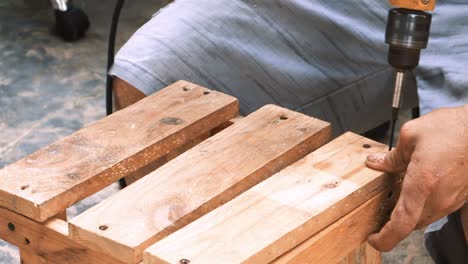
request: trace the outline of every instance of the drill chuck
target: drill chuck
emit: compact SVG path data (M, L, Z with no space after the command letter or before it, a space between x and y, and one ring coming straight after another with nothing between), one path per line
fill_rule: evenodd
M385 42L389 44L388 61L394 68L402 70L410 70L414 68L419 64L420 50L427 47L429 37L432 15L422 11L399 8L394 8L389 11L385 37Z

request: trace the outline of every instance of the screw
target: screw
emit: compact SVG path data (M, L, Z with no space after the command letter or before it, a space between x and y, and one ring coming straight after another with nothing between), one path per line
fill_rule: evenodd
M183 91L189 91L189 89L185 87L183 87Z
M202 94L207 95L211 93L208 91L206 91Z
M367 149L372 147L371 146L370 144L369 144L363 144L362 147Z
M99 229L103 231L108 229L108 226L106 225L102 225L98 227L100 228Z
M31 242L28 238L25 238L25 242L28 246Z
M28 185L24 185L19 188L22 190L24 190L28 188L30 186Z
M181 264L189 264L190 262L191 261L186 259L182 259L178 262Z
M8 223L8 229L11 231L15 231L15 225L12 223Z
M286 120L289 118L285 115L281 115L280 118L280 120Z
M422 4L426 5L429 4L430 0L421 0Z

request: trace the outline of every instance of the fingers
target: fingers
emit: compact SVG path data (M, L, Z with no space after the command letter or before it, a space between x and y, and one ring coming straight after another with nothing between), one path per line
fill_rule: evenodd
M408 172L403 183L401 194L395 208L392 213L390 220L380 231L379 233L369 236L368 241L373 247L380 251L386 252L394 248L398 243L409 235L415 228L418 223L424 207L425 202L431 191L425 190L424 186L418 182L418 171L415 165L410 164L408 168Z
M416 144L414 135L414 131L413 127L410 123L406 123L402 128L400 132L400 138L396 147L388 152L384 152L373 154L368 156L366 162L367 166L374 169L393 173L397 173L405 171L409 163Z

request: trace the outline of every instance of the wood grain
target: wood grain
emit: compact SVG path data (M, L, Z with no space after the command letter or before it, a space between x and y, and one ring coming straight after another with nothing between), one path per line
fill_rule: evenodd
M177 263L183 258L195 263L269 263L329 225L387 188L392 178L387 174L369 169L364 165L368 154L384 150L386 146L351 133L347 133L280 172L237 197L228 203L153 245L145 251L144 263Z
M176 157L200 143L204 140L210 137L211 133L210 131L204 133L200 136L195 139L192 139L183 145L173 150L164 156L148 164L136 171L130 174L125 177L126 184L129 185L135 182L168 162Z
M40 256L35 254L35 253L28 251L24 249L20 249L20 263L23 264L42 264L47 263L47 260L46 260Z
M334 264L345 258L343 261L351 261L350 256L355 256L357 247L366 241L369 235L379 230L388 219L389 214L394 206L399 195L400 185L398 182L390 188L386 189L326 228L286 253L271 263L274 264L292 264L313 263ZM362 253L360 258L365 260L360 263L367 263L364 261L375 261L377 253L366 244L364 252L360 247L357 251ZM346 241L346 243L341 243L336 241Z
M133 172L197 137L226 122L232 118L238 116L238 103L235 98L184 81L180 81L140 101L42 149L7 167L0 171L0 205L38 221L43 221L82 199L98 191L116 180Z
M299 159L328 141L331 131L328 123L277 106L269 105L264 107L196 146L150 174L72 220L70 224L70 237L113 256L117 256L126 262L133 263L140 261L144 249L155 242L235 197L249 188Z
M124 263L79 244L68 238L68 227L66 222L62 220L54 218L42 223L31 220L23 216L0 207L0 238L20 248L20 252L27 252L21 255L31 261L49 261L46 263L69 264L98 263L101 264L119 264Z

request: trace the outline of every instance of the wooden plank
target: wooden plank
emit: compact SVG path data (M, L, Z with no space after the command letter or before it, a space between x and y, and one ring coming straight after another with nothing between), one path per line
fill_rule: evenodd
M399 181L390 188L386 189L357 208L348 214L286 253L271 263L274 264L279 264L328 263L332 264L338 262L355 249L357 245L365 242L370 234L379 230L387 220L394 206L399 195L400 186ZM375 255L367 244L366 253L370 259L375 259ZM342 241L346 241L346 243L337 243L337 240Z
M382 256L381 252L380 252L367 243L363 243L361 246L360 255L360 263L365 264L381 264L382 262Z
M0 205L33 219L43 221L82 199L96 192L120 178L167 154L172 150L224 123L238 114L238 103L235 98L184 81L180 81L144 99L133 105L80 130L32 154L0 171Z
M209 131L194 139L189 140L188 142L181 146L170 152L164 156L148 164L136 171L132 173L125 177L126 184L129 185L133 183L165 164L179 155L190 149L201 142L206 139L211 135Z
M132 185L71 220L70 227L70 237L130 263L141 261L144 248L228 201L249 188L287 166L328 141L331 130L328 123L277 106L269 105L264 107L196 146Z
M364 165L368 154L384 150L386 146L351 133L347 133L311 154L244 193L228 203L155 244L146 250L144 263L177 263L182 259L188 259L192 263L269 263L286 252L340 218L386 188L392 179L387 174L369 169Z
M351 252L344 258L341 261L337 262L325 258L324 262L320 262L320 263L327 264L327 263L332 264L336 263L343 264L380 264L381 262L381 253L373 248L368 244L364 243L361 245L356 249Z
M28 251L24 249L20 249L20 263L23 264L42 264L47 263L47 260L46 260L40 256L35 254L35 253Z
M23 216L6 209L0 207L0 238L20 248L20 250L33 254L52 263L69 264L95 263L104 264L121 264L121 262L108 256L86 247L68 238L68 227L66 222L62 220L54 218L42 223L31 220Z

